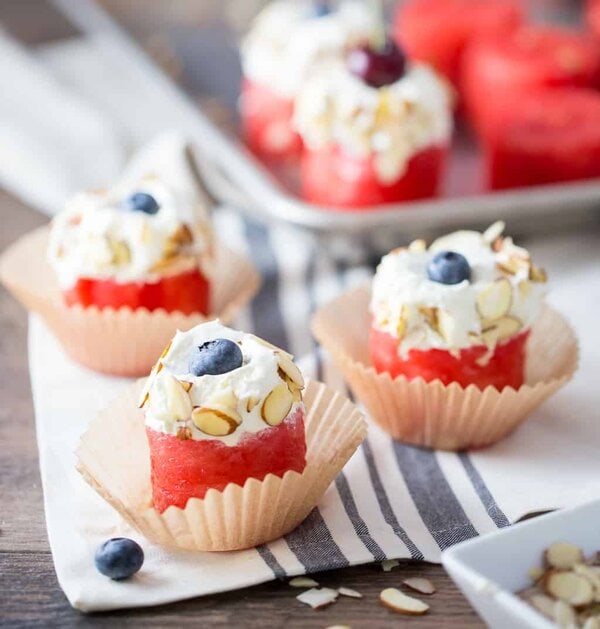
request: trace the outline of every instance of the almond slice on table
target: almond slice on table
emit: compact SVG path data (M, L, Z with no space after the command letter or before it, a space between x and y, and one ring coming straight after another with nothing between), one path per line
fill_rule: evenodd
M594 599L594 589L591 583L584 577L572 572L568 572L552 571L545 576L543 584L544 589L547 594L568 604L577 607L591 603Z
M404 580L403 584L412 590L426 595L430 595L436 592L436 588L432 581L426 578L416 577L412 577Z
M335 602L338 597L338 591L328 588L313 588L306 591L297 596L297 600L315 609L319 609L327 606Z
M356 598L359 599L363 597L363 595L359 592L353 589L345 587L341 587L337 590L340 595L352 598Z
M548 547L544 554L544 559L547 566L561 570L567 570L572 568L577 564L581 564L584 560L584 556L582 550L577 546L573 544L565 542L557 542Z
M429 605L420 600L407 595L395 588L386 588L380 593L379 598L382 605L395 612L406 615L424 615L429 609Z
M505 277L494 282L481 291L477 296L477 309L482 319L488 321L493 321L504 316L509 312L512 302L512 285Z
M308 588L319 587L319 583L313 579L305 576L298 576L300 577L295 577L291 579L288 583L291 587L304 588Z
M393 568L398 566L399 564L400 566L400 561L397 559L387 559L381 562L382 571L386 572L390 572Z

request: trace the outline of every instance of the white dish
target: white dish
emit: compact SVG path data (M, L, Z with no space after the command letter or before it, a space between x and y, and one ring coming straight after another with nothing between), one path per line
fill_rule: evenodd
M519 591L531 585L528 573L531 568L541 565L542 552L552 543L558 541L569 541L581 547L588 557L600 549L600 499L572 509L558 511L529 520L481 537L458 544L443 553L442 562L446 570L475 609L491 629L549 629L556 626L516 595Z

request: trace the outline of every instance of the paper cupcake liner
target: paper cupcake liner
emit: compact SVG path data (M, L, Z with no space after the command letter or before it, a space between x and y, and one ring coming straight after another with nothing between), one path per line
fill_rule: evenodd
M4 252L0 260L0 280L27 309L40 315L59 340L65 350L73 360L93 370L119 376L139 376L146 375L176 330L187 330L204 321L218 317L226 324L254 296L260 285L260 276L247 258L221 245L216 245L215 275L212 282L212 301L214 313L210 315L169 313L161 309L152 311L142 308L134 310L127 308L101 310L95 307L67 306L64 301L54 273L46 260L49 226L44 226L25 235Z
M368 309L370 290L367 285L345 293L319 310L312 320L313 335L329 352L354 394L377 424L395 439L417 445L453 451L490 445L508 435L539 405L570 379L577 368L578 358L578 344L573 330L556 311L545 306L528 340L525 384L518 389L504 388L501 392L492 386L482 390L473 385L463 388L458 384L443 385L441 381L427 382L420 378L409 380L403 376L392 379L388 373L378 374L371 365L368 348L368 334L370 319Z
M211 488L203 499L191 498L184 509L170 507L161 514L152 507L149 451L145 431L143 412L136 407L142 382L133 385L107 409L96 418L82 437L77 453L78 469L88 483L121 514L124 519L152 542L166 546L206 551L224 551L248 548L274 540L288 533L301 523L317 504L327 488L366 436L366 425L360 413L352 403L322 383L309 381L303 397L306 407L305 425L307 445L307 466L302 474L291 471L280 477L269 475L262 481L250 479L242 487L231 483L221 492Z

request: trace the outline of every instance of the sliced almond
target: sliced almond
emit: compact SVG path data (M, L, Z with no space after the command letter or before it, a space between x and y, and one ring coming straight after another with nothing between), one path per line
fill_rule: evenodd
M429 605L418 599L406 595L396 588L386 588L380 593L379 598L380 602L386 607L394 612L406 615L424 615L429 609Z
M403 305L401 309L400 315L396 327L396 335L398 339L402 339L406 332L408 321L408 315L407 311L406 306Z
M532 283L528 280L521 280L518 285L519 294L522 299L526 299L531 295L532 291Z
M438 315L438 308L432 307L419 307L418 311L425 319L427 323L431 328L437 332L439 330Z
M485 230L482 235L484 241L490 244L494 243L501 235L504 232L506 224L502 221L496 221Z
M225 436L231 434L237 429L238 421L221 410L202 407L195 407L192 412L191 418L195 426L204 433L213 436Z
M181 384L185 391L189 393L193 385L193 383L192 382L184 381L180 381Z
M552 598L546 595L542 594L534 594L528 601L541 613L545 616L549 618L554 619L554 609L556 601Z
M543 555L547 566L561 570L567 570L584 561L584 556L582 550L577 546L573 544L564 542L557 542L548 547Z
M579 575L584 577L591 583L595 590L595 600L598 601L600 600L600 571L596 568L591 567L585 564L577 564L573 566L574 572Z
M359 599L363 597L363 595L359 592L353 589L345 587L341 587L337 590L340 595L352 598L356 598Z
M542 568L536 566L532 568L528 571L528 575L532 581L536 582L544 576L545 572Z
M276 353L279 368L284 372L288 379L300 388L304 388L304 379L301 372L292 359L290 355L278 350Z
M408 251L418 253L426 251L427 247L426 241L423 239L417 239L413 241L408 245Z
M544 283L547 282L547 274L545 270L536 266L532 264L529 270L529 279L534 282Z
M255 397L251 396L251 397L247 398L245 404L246 412L250 413L257 405L260 401L260 398Z
M566 572L554 571L547 574L543 582L544 589L547 594L568 604L577 607L591 603L594 599L594 589L590 582L584 577L573 572Z
M164 348L160 356L160 359L165 358L169 351L172 345L172 340L168 342Z
M412 590L425 595L430 595L436 592L436 588L432 581L426 578L416 577L412 577L404 580L402 583Z
M188 427L179 427L176 434L176 438L180 440L187 440L192 439L192 432L190 428Z
M285 383L281 383L272 390L265 399L261 411L261 415L264 421L271 426L279 425L288 415L292 407L294 400L293 396L288 387Z
M289 381L288 380L287 384L290 391L292 395L294 403L298 403L302 401L302 389L298 388L293 382Z
M383 571L386 572L390 572L393 568L399 566L401 562L397 559L388 559L381 562L381 566Z
M256 342L263 346L276 352L279 352L286 353L285 351L274 345L262 338L252 334L248 334L249 338L250 337ZM291 354L288 354L290 357L291 358Z
M303 588L308 588L319 587L319 583L313 579L305 576L296 577L291 579L287 584L292 587Z
M446 311L442 309L438 309L437 318L438 316L438 330L440 334L446 341L450 342L454 336L456 328L456 322L455 318Z
M108 242L112 255L111 263L117 266L122 266L128 264L131 260L131 252L129 246L125 241L108 238Z
M515 335L522 327L521 321L515 317L507 316L497 320L491 325L483 329L482 336L485 343L489 346L493 346L499 341L507 339Z
M143 408L148 401L149 397L149 391L145 390L141 393L140 399L138 404L138 408Z
M165 374L162 378L167 396L167 404L171 417L171 421L183 421L189 419L192 409L192 404L186 390L181 382L171 375Z
M297 596L297 600L315 609L319 609L327 606L335 602L338 597L337 591L329 588L322 588L318 589L314 588L303 592Z
M565 629L570 629L573 627L577 627L577 617L572 607L563 601L559 600L554 603L553 617L558 626Z
M512 301L512 285L507 279L503 278L494 282L481 291L477 296L477 309L482 319L487 320L495 320L504 316L509 312Z

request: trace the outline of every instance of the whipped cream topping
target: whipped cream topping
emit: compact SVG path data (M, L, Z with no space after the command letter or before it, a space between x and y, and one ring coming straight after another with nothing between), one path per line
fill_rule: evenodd
M228 445L236 445L245 433L258 433L271 425L265 421L265 402L274 389L290 383L282 371L282 358L292 360L290 355L255 336L223 326L217 319L197 326L186 332L178 331L168 349L159 360L148 380L142 394L146 425L154 430L168 434L198 440L219 440ZM206 342L217 339L228 339L238 344L244 357L242 366L224 374L196 376L189 371L188 363L191 353ZM192 416L194 409L215 409L220 413L235 419L233 433L225 435L209 434L196 426ZM303 406L300 394L287 411L286 416Z
M309 75L317 65L324 61L341 57L347 49L368 40L373 29L373 16L366 3L355 0L344 0L335 11L323 16L316 16L310 2L278 0L268 5L255 19L241 49L243 70L246 77L256 82L267 86L282 96L292 98L296 95Z
M113 279L120 283L137 281L156 282L164 275L197 267L209 278L212 274L212 231L208 215L191 172L186 172L183 160L184 145L174 145L175 137L165 135L160 141L143 150L125 171L122 181L110 189L80 193L68 202L65 208L53 220L47 257L57 274L59 285L65 289L72 287L79 278ZM138 192L150 194L158 203L159 209L156 215L124 209L124 201L131 195ZM156 161L155 148L165 159Z
M325 67L307 82L297 100L294 119L295 126L308 147L316 150L335 145L354 155L368 157L373 155L375 172L382 183L391 183L403 175L412 156L425 148L448 145L452 131L451 95L448 87L429 66L418 63L410 64L404 76L393 84L379 88L373 88L351 73L342 62Z
M545 292L545 273L533 265L528 252L514 244L511 238L500 236L504 224L496 223L483 233L472 231L458 231L435 240L428 249L423 241L416 241L408 247L395 250L382 258L373 281L370 309L375 328L386 332L399 339L399 354L405 359L410 349L426 350L433 348L445 349L453 352L474 345L487 345L490 349L499 343L530 327L538 315ZM441 251L458 252L466 258L471 268L471 279L451 286L427 279L427 266L435 254Z

